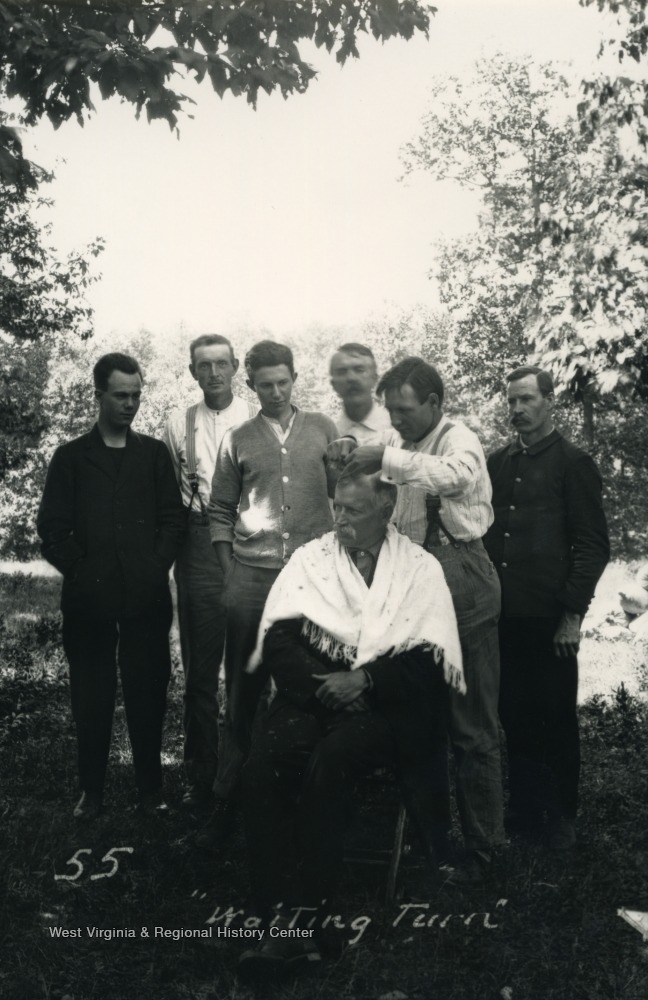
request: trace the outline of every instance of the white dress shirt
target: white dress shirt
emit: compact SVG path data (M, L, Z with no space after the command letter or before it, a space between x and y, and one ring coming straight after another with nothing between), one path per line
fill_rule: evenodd
M381 443L385 433L391 430L391 424L388 412L380 403L374 402L370 411L361 421L352 421L344 411L335 420L337 429L340 435L353 435L360 445Z
M276 418L268 417L265 414L261 413L263 419L276 435L281 444L284 444L292 429L294 422L297 410L296 406L292 405L292 414L286 428L282 428L281 424Z
M393 519L399 530L419 545L424 543L427 526L425 496L427 492L441 497L441 520L448 530L458 541L471 541L482 537L493 521L493 513L491 504L492 490L483 449L477 435L464 424L442 416L441 421L426 437L417 442L405 442L396 431L382 439L386 445L382 464L383 478L399 486L397 503ZM453 426L442 435L436 455L431 454L444 426L449 422ZM442 535L442 544L447 544L447 539Z
M211 410L203 400L198 405L195 417L195 446L196 468L199 485L198 492L205 506L209 503L212 487L212 479L219 447L225 433L229 428L234 427L255 416L258 408L253 404L234 396L230 405L221 410ZM163 434L163 438L170 452L178 482L180 486L184 504L190 506L192 493L188 478L186 435L186 410L173 412L168 421Z

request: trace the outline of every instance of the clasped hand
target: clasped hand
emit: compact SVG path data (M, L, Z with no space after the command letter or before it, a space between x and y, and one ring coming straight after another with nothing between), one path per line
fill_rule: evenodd
M313 674L314 679L324 681L316 690L315 696L325 707L332 710L363 711L367 709L366 701L361 697L368 686L367 677L363 670L358 669L350 671L340 671L324 674Z

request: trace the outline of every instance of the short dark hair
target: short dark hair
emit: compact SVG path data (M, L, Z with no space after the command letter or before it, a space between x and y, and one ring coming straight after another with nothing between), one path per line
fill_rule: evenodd
M204 334L194 339L190 344L190 349L191 363L193 364L195 360L195 352L197 348L215 345L223 345L229 348L232 364L236 361L234 351L231 342L224 336L217 334Z
M435 393L441 406L444 396L444 388L441 376L437 369L419 357L409 356L400 361L385 373L380 380L377 387L377 394L382 397L386 391L395 389L400 390L404 384L411 386L421 404L425 402L431 393Z
M345 353L369 357L375 364L375 357L370 347L357 342L348 342L341 345L336 349L335 353Z
M245 357L245 368L250 381L254 383L254 372L263 367L271 367L283 364L287 366L292 376L294 376L294 361L291 349L286 346L270 340L264 340L255 344L247 353Z
M507 382L517 381L525 377L532 375L536 375L538 388L544 398L554 392L554 384L551 374L538 366L521 366L512 371L507 377Z
M120 352L114 352L101 356L93 368L93 376L95 389L99 391L106 391L109 378L114 371L119 371L125 374L135 374L139 375L143 383L143 375L139 363L135 359L130 356Z

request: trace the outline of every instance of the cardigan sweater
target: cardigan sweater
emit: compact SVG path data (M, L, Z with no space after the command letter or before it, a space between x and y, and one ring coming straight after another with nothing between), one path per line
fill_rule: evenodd
M492 453L487 460L493 487L494 523L484 538L485 547L499 574L502 588L502 617L556 617L566 610L584 615L609 557L609 544L602 498L601 478L591 457L555 431L528 447L519 440Z
M322 414L296 410L293 426L285 442L281 442L261 414L229 431L224 436L216 463L209 506L210 532L212 542L232 542L234 557L244 565L280 570L299 546L330 530L333 524L328 496L334 485L328 478L326 454L328 444L338 436L334 423Z

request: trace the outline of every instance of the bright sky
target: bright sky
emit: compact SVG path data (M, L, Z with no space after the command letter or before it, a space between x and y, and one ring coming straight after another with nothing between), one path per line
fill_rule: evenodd
M433 76L466 73L473 59L498 50L573 63L585 72L592 68L606 21L594 8L583 9L574 0L439 0L428 41L362 42L361 59L340 68L332 58L312 47L307 55L320 74L304 96L261 98L256 113L240 98L217 99L208 83L184 88L197 99L193 118L182 121L179 141L164 123L136 122L131 106L97 101L97 114L83 129L72 121L56 132L44 124L34 131L30 153L39 162L56 169L57 178L49 192L57 202L53 215L55 241L63 250L82 245L100 234L108 243L99 265L103 278L90 292L98 333L133 331L143 327L165 335L184 325L189 333L260 324L278 335L314 324L353 324L388 307L435 303L434 288L427 275L431 262L431 243L442 234L453 235L473 226L475 206L468 197L421 174L400 183L399 147L416 135Z

